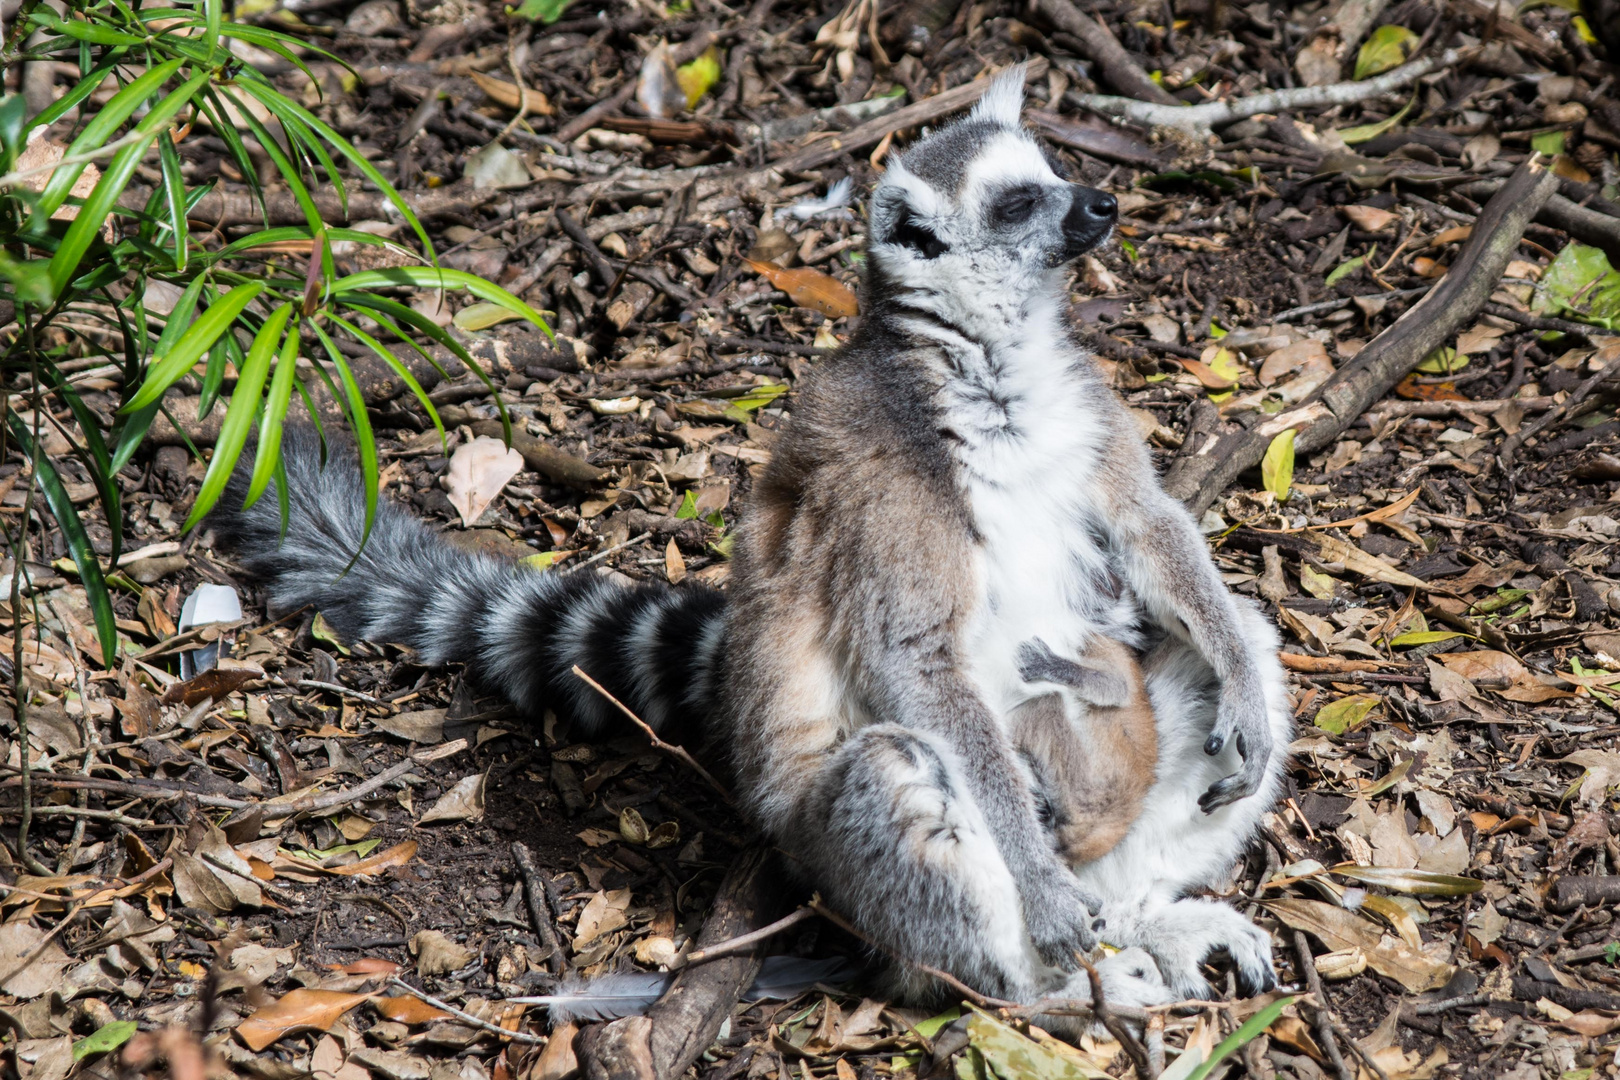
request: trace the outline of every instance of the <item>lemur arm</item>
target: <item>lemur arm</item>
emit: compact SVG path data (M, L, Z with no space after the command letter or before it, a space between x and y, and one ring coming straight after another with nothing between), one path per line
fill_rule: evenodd
M1105 526L1119 558L1119 568L1152 618L1170 631L1187 639L1212 667L1220 685L1216 724L1205 744L1206 754L1218 754L1235 734L1243 762L1240 770L1214 783L1199 800L1206 813L1259 791L1274 749L1259 664L1241 629L1235 600L1218 575L1202 536L1187 510L1169 497L1151 476L1151 466L1134 445L1110 458L1104 467L1113 473L1101 487L1109 494Z

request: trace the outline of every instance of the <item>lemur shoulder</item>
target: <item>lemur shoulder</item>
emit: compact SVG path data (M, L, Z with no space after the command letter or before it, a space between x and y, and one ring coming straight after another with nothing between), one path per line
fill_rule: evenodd
M1187 895L1222 882L1276 795L1290 724L1272 628L1223 586L1191 517L1161 489L1135 425L1064 321L1066 264L1109 237L1116 214L1111 196L1064 181L1021 121L1022 71L1000 78L967 117L923 139L892 163L872 193L863 314L848 343L801 382L790 423L741 520L729 592L617 585L586 574L538 574L452 547L397 507L385 504L360 555L364 501L358 471L348 458L323 466L312 435L290 430L285 448L290 516L284 540L275 498L240 511L247 465L213 522L247 567L267 579L273 607L316 606L342 634L409 644L429 663L460 662L526 712L565 711L585 733L610 730L618 717L570 672L577 663L667 737L703 740L727 760L744 808L811 886L901 962L891 970L901 991L931 988L912 964L932 966L996 997L1089 996L1074 955L1103 939L1123 949L1099 963L1111 999L1147 1003L1210 992L1199 965L1213 952L1229 954L1245 987L1271 986L1270 939L1228 906ZM1142 663L1100 683L1085 673L1116 649Z

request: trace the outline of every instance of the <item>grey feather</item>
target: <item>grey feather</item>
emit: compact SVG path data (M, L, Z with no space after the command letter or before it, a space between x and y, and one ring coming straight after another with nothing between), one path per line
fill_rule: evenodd
M568 976L554 994L508 999L513 1003L546 1005L552 1026L573 1021L600 1021L645 1014L667 988L674 975L670 973L625 972L588 979ZM854 977L857 970L844 958L806 959L789 956L766 957L758 975L743 999L749 1001L791 999L819 984L844 982Z

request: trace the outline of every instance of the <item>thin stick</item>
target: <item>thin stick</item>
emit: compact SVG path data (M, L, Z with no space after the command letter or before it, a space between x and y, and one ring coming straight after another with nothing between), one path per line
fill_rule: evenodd
M554 974L560 975L566 971L567 961L558 941L553 925L554 913L551 909L550 897L541 880L541 876L527 847L520 842L512 841L511 848L514 860L523 879L528 909L535 929L548 953L548 961Z
M643 720L602 686L583 671L577 664L572 667L573 673L603 696L643 731L655 748L672 756L684 763L704 779L730 804L732 800L728 791L683 748L665 741Z
M1293 935L1297 959L1311 995L1317 1003L1316 1018L1317 1035L1334 1068L1339 1080L1357 1080L1356 1074L1345 1061L1334 1034L1330 1008L1304 932L1296 930Z
M86 907L96 902L109 890L103 889L82 899L69 908L62 918L22 959L16 967L0 976L0 985L9 982L33 963L58 936L63 932ZM172 867L172 858L166 857L142 873L123 881L122 885L112 887L114 890L138 884Z
M383 706L387 704L375 696L343 686L339 684L307 679L298 679L294 685L300 689L314 689L323 690L347 697L351 697L364 703L379 706Z
M1497 459L1499 467L1505 477L1513 465L1518 450L1529 438L1534 437L1569 415L1570 411L1583 402L1601 384L1616 377L1615 369L1606 366L1580 384L1561 405L1551 409L1534 423L1523 428L1504 443Z
M544 1045L550 1041L547 1037L505 1028L476 1017L414 987L395 977L389 979L388 985L404 991L414 997L453 1016L462 1022L512 1040L517 1042L536 1045Z
M687 966L742 951L818 914L815 910L808 906L801 906L790 914L762 928L693 952L687 955L682 966Z
M607 557L619 551L642 542L650 538L653 534L649 531L610 547L571 567L564 569L561 573L565 575L574 573Z
M1077 952L1076 958L1086 972L1091 986L1093 1009L1094 1016L1121 1044L1132 1061L1138 1074L1146 1080L1152 1080L1153 1075L1146 1050L1108 1006L1104 993L1101 977L1095 966Z
M1356 1055L1379 1080L1390 1080L1388 1074L1358 1042L1341 1021L1330 1012L1326 1014L1333 1027L1348 1044Z

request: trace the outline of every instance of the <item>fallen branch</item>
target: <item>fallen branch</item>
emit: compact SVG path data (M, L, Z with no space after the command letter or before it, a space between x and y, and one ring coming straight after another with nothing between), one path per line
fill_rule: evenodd
M1083 14L1070 0L1036 0L1033 7L1059 30L1078 40L1084 48L1085 56L1097 65L1103 81L1130 98L1175 107L1178 101L1159 84L1154 82L1130 56L1100 18Z
M1472 235L1448 274L1392 326L1377 336L1300 407L1277 416L1257 419L1253 428L1237 428L1188 436L1165 477L1165 490L1197 514L1207 508L1230 482L1260 461L1273 438L1285 430L1296 429L1296 451L1308 453L1327 445L1436 348L1475 317L1496 286L1525 229L1556 187L1557 177L1536 156L1519 168L1480 214Z
M401 990L423 1002L448 1014L464 1024L493 1033L516 1042L534 1045L545 1045L548 1041L547 1037L502 1027L477 1017L414 987L396 977L391 977L387 983L394 988Z
M1554 193L1534 219L1539 223L1564 232L1576 240L1603 249L1612 262L1620 262L1620 219L1586 207L1563 195ZM1476 201L1488 199L1505 183L1500 180L1480 180L1456 188L1457 193Z
M533 925L548 956L548 963L553 974L560 975L567 971L567 959L558 941L553 925L554 912L547 891L531 854L525 845L514 840L510 847L524 884L527 904Z
M813 170L834 161L846 153L861 150L878 143L886 136L905 129L933 122L974 104L988 88L994 76L986 75L960 86L942 92L874 119L845 132L819 141L810 146L770 163L768 168L783 173ZM1050 65L1046 58L1037 57L1023 65L1026 82L1044 77Z
M715 1038L739 997L758 975L761 959L751 951L744 955L730 955L681 970L645 1016L629 1017L584 1029L577 1046L585 1075L594 1080L672 1080L683 1075ZM754 932L767 922L774 902L769 852L756 848L740 857L728 871L698 939L699 948L716 947Z
M1158 127L1170 127L1203 137L1214 129L1263 113L1282 113L1297 109L1320 108L1350 104L1371 99L1404 87L1431 72L1452 66L1465 57L1466 50L1451 49L1441 54L1415 60L1376 77L1356 82L1343 82L1321 86L1286 89L1225 101L1210 102L1195 106L1174 106L1115 96L1082 94L1072 91L1064 95L1065 102L1103 116Z
M771 924L729 940L695 950L686 956L682 966L693 965L748 949L754 945L816 915L815 911L809 907L804 906Z

